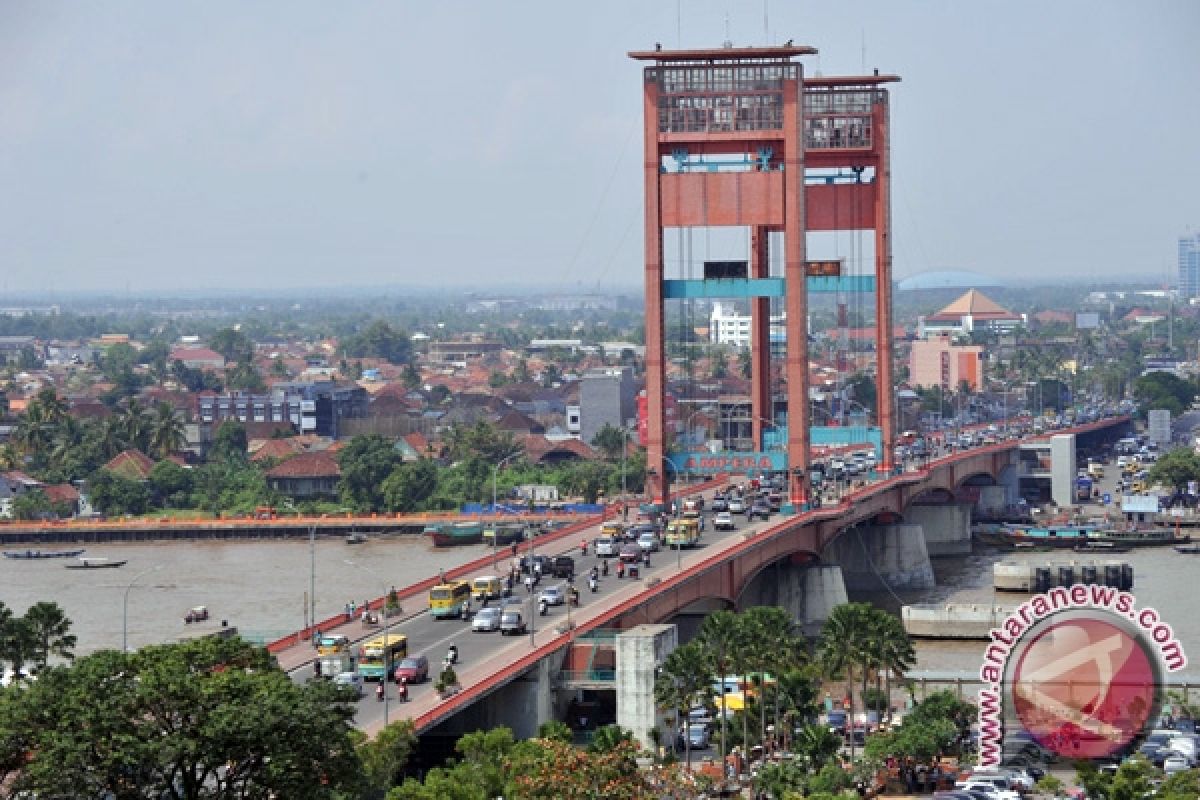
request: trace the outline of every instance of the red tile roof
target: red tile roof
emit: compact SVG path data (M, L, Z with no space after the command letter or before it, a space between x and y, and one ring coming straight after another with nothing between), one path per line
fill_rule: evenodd
M300 454L286 460L267 472L266 477L271 478L305 478L340 477L340 468L334 454L327 451L314 451Z
M156 463L138 449L129 449L119 454L102 467L103 469L132 480L145 480Z
M46 486L42 489L47 499L53 502L73 504L79 501L80 496L77 490L71 484L56 484Z
M271 459L284 460L303 452L304 446L293 438L268 439L264 444L256 450L250 459L256 462Z

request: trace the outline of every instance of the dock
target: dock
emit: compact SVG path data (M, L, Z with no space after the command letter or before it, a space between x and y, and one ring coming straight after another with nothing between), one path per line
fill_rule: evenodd
M1052 561L1035 564L1013 561L1002 561L993 565L993 586L997 591L1040 593L1056 587L1066 587L1077 583L1103 585L1126 591L1133 588L1134 573L1132 565L1126 562L1110 561L1103 562L1070 560L1072 561Z
M953 604L920 604L903 606L901 616L905 631L914 638L970 640L987 640L989 631L1000 626L1008 615L1015 611L1017 607L985 604Z

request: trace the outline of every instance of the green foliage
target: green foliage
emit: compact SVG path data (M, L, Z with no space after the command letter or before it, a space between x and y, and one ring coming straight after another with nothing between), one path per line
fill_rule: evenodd
M244 462L247 457L248 440L245 427L238 419L230 418L222 422L216 429L208 456L210 461L229 462Z
M538 738L545 739L552 739L569 744L573 739L573 734L569 726L564 722L557 720L551 720L539 726L538 733Z
M426 509L430 500L435 494L438 486L439 472L436 464L426 458L415 462L399 464L382 483L383 507L390 511L407 513Z
M154 495L162 506L168 508L188 508L193 486L192 473L173 461L164 460L157 463L151 470L149 476L149 483Z
M822 767L808 782L807 788L810 794L823 793L837 794L850 785L850 779L846 772L838 764L829 763Z
M385 792L402 781L405 768L418 743L412 721L407 719L391 723L373 739L365 739L357 747L358 755L362 764L364 781L369 791L375 796L382 797Z
M100 469L95 472L88 481L88 495L94 508L108 515L137 515L145 513L150 505L150 495L146 485L141 482L125 478L106 469Z
M358 511L369 511L385 508L385 483L394 470L402 463L402 456L391 441L377 434L355 436L337 455L341 476L339 483L339 495L342 502Z
M1197 392L1195 384L1179 377L1171 372L1155 371L1144 374L1136 379L1133 386L1134 397L1143 416L1150 409L1168 409L1175 418L1189 407Z
M1051 774L1047 774L1037 781L1036 788L1041 793L1056 796L1061 792L1064 787L1063 781L1057 777Z
M250 338L242 331L231 327L219 330L209 339L209 347L224 357L227 362L251 362L254 354L254 345Z
M369 357L382 359L397 366L409 363L412 357L411 342L405 333L394 330L386 321L376 320L365 329L341 342L341 351L345 356L353 358Z
M628 439L628 434L620 428L611 425L607 423L595 434L590 444L602 453L607 460L612 461L619 459Z
M633 732L615 724L611 724L597 728L588 747L589 752L596 753L605 753L615 751L621 744L635 742Z
M43 601L32 605L21 618L15 615L0 601L0 669L5 664L10 665L15 673L22 673L26 665L32 665L35 672L44 669L51 657L58 657L69 661L74 658L73 650L76 644L76 637L68 632L71 624L58 604Z
M243 390L251 392L260 392L264 390L266 385L261 374L253 363L247 362L241 362L226 370L225 377L226 388L233 390Z
M192 488L190 507L216 513L220 512L247 513L262 505L275 505L278 498L267 486L264 474L254 465L243 460L211 462L192 471Z
M28 759L18 773L10 774L14 791L54 797L151 797L170 796L186 799L211 797L213 775L221 774L228 796L308 798L334 798L336 792L358 787L360 767L351 732L354 707L350 693L323 681L298 686L276 667L269 653L239 640L208 637L181 644L148 647L130 655L106 649L81 659L73 666L45 669L39 679L20 691L0 693L0 764L11 765L23 755Z
M40 489L36 489L17 496L12 500L12 515L15 520L62 519L72 517L72 511L68 503L52 502L46 494Z
M1156 461L1149 471L1149 480L1152 485L1160 483L1180 491L1185 491L1190 481L1200 480L1200 456L1192 448L1182 447L1169 451Z

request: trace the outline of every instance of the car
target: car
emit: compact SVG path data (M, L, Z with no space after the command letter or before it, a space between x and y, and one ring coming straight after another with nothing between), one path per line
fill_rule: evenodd
M984 781L966 781L963 785L955 784L955 788L964 790L970 792L980 792L985 793L995 800L1021 800L1019 793L1012 789L1004 789L997 786L994 782Z
M552 558L549 565L550 574L555 577L569 579L573 577L575 573L575 564L574 559L569 556L564 555L560 555Z
M421 683L427 680L429 676L429 662L425 655L408 656L400 661L393 672L393 680L398 683L403 678L405 682L410 684Z
M549 557L541 554L535 555L526 555L521 558L520 565L520 569L523 574L528 574L532 572L535 565L540 565L540 571L544 574L549 570Z
M747 519L752 521L755 517L759 517L763 520L768 520L771 513L771 508L767 502L760 500L756 500L752 506L747 511Z
M501 617L501 609L496 607L486 607L475 613L471 626L473 632L491 632L499 630Z
M640 545L634 544L626 544L621 547L619 554L620 561L627 563L636 563L642 560L644 553L643 549Z
M527 630L525 621L520 610L514 607L508 606L502 612L500 630L502 636L524 634Z
M713 512L720 512L728 510L728 501L723 497L716 497L712 502L710 507Z
M362 697L364 693L364 685L363 678L355 672L351 671L346 671L336 675L333 680L335 686L348 688L354 690L358 697Z
M706 725L697 723L688 725L688 742L691 749L706 749L709 745L708 729Z
M640 534L636 542L640 549L645 552L657 552L660 548L659 539L656 533L652 532L645 532Z
M732 514L728 511L723 511L715 514L713 521L714 530L734 530L736 527Z
M1185 756L1178 754L1171 754L1164 760L1162 768L1167 775L1171 775L1177 772L1185 771L1191 768L1191 762Z
M553 606L564 605L566 601L566 589L561 585L546 586L538 595L538 602L544 602L549 606Z
M745 513L746 507L742 498L738 497L728 499L727 504L727 510L731 513L736 514Z
M597 556L606 557L612 557L617 555L617 542L612 536L602 536L594 539L594 551Z

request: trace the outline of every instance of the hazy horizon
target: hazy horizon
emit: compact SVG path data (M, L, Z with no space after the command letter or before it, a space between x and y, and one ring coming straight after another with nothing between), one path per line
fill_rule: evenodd
M935 270L968 270L1014 282L1163 283L1174 278L1176 238L1200 224L1200 164L1193 138L1200 122L1193 81L1200 72L1200 5L1190 0L936 3L730 1L491 4L473 0L452 4L156 3L136 0L113 7L43 1L0 5L0 301L29 294L355 291L361 289L480 291L543 285L557 292L642 291L641 70L625 53L639 48L777 44L789 39L821 50L803 62L808 74L897 73L903 81L892 86L894 273L897 279ZM726 240L710 257L740 257Z

